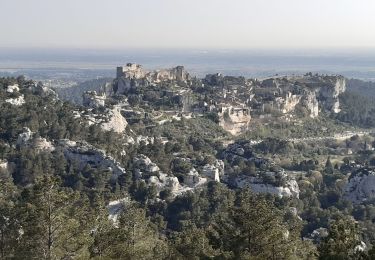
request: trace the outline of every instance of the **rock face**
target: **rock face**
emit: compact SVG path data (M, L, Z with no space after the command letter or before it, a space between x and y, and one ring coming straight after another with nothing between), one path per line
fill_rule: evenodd
M292 197L299 198L299 194L300 192L298 184L295 179L291 178L284 174L284 185L278 185L271 183L265 183L264 178L255 177L241 176L236 178L235 181L236 186L240 188L249 187L253 192L258 193L268 193L273 194L281 198L284 197ZM272 175L275 173L270 172L266 174Z
M251 119L250 113L249 109L243 108L235 108L231 106L227 107L223 107L219 113L218 113L220 121L219 124L225 130L229 132L233 135L237 135L247 130Z
M184 184L185 184L190 187L193 188L197 186L201 185L207 182L207 179L205 178L200 177L199 173L197 172L195 168L192 168L189 173L187 173L184 177Z
M273 194L279 197L293 197L298 198L300 193L298 184L294 177L290 175L282 169L275 170L275 165L271 160L256 156L251 149L251 141L239 141L235 143L229 144L222 156L231 164L235 161L241 160L253 163L256 168L253 173L246 175L242 174L232 177L226 175L222 176L224 181L233 186L240 188L248 187L253 191L257 193L268 193Z
M202 171L202 175L206 176L208 179L213 180L217 182L220 182L220 178L224 175L224 162L221 160L216 160L214 164L207 164L203 167Z
M76 163L80 169L84 169L86 165L89 165L93 168L100 168L107 169L111 171L115 177L126 173L125 169L112 157L106 154L105 151L96 148L84 142L76 142L65 139L59 141L59 145L63 148L64 156L65 154L66 159L72 163Z
M33 133L29 128L25 127L24 126L23 131L21 134L19 134L16 144L19 145L25 145L29 142L33 135Z
M116 76L118 78L124 77L125 78L130 78L139 79L145 77L146 73L143 69L141 65L136 64L132 63L129 63L125 65L127 66L117 67L117 71Z
M116 228L118 225L118 219L121 213L126 207L130 202L130 199L128 198L124 198L122 199L121 199L109 202L108 206L107 207L109 215L108 214L108 219L111 220Z
M0 160L0 169L5 170L8 168L8 161L4 160Z
M19 88L18 84L13 84L15 85L10 85L8 86L6 91L7 93L11 93L18 92L19 90Z
M113 131L117 133L122 133L125 131L126 127L128 124L126 120L122 115L121 112L120 107L116 106L113 109L108 111L107 115L109 118L109 120L100 124L103 130L108 131Z
M16 98L10 98L5 100L5 102L10 103L12 105L16 106L20 106L24 104L25 102L24 95L21 95Z
M185 70L183 66L179 66L169 69L158 70L152 71L147 71L143 69L141 65L136 64L132 63L129 63L125 66L117 67L116 79L114 83L114 94L122 94L128 90L135 87L142 85L147 85L151 83L158 83L167 81L185 82L190 79L190 75Z
M191 78L185 70L183 66L179 66L169 69L157 70L148 72L143 69L141 65L136 64L132 63L129 63L125 66L121 67L117 67L117 72L116 74L117 78L140 79L144 78L151 82L174 81L185 81Z
M105 94L99 95L98 95L96 91L88 91L83 94L83 105L87 107L96 108L103 107L105 106L105 102L106 96Z
M34 133L28 128L26 126L23 130L24 132L20 134L19 135L17 140L16 143L18 146L26 146L34 148L37 152L44 151L51 152L55 150L55 148L52 143L45 138L37 137L33 137Z
M55 150L55 148L52 144L51 142L47 141L47 139L46 138L42 138L38 137L34 139L33 142L32 146L38 151L44 151L51 152Z
M142 154L141 154L134 158L133 163L134 161L134 166L139 170L144 172L151 173L157 172L160 170L158 166L154 163L146 156Z
M166 174L160 171L159 167L146 156L141 154L133 159L134 164L135 172L137 178L146 181L150 185L155 185L158 195L162 191L169 189L174 197L175 196L183 192L184 190L180 184L178 178L173 176L169 176Z
M375 198L375 170L368 168L363 168L353 172L348 181L344 189L344 198L354 203L361 203Z
M319 103L316 97L316 93L315 92L311 92L302 97L301 103L307 110L311 118L315 118L318 117L319 113Z

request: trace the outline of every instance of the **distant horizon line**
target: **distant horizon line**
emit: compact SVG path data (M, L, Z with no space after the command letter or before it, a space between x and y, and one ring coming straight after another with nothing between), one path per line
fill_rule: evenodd
M185 50L201 52L210 51L224 52L239 51L315 51L375 51L375 47L334 47L330 46L326 47L234 47L230 48L214 47L52 47L48 46L44 47L28 47L0 46L0 51L10 50L13 51L32 51L36 50L59 51L187 51Z

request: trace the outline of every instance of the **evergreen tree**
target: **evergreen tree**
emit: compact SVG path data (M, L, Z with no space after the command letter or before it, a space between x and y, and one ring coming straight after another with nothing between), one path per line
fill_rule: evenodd
M115 224L104 221L100 228L94 233L94 243L90 250L93 257L116 259L160 259L167 254L167 244L159 235L155 229L151 226L151 223L146 216L146 212L144 210L133 205L125 205L124 211L121 215L119 221Z
M333 174L334 172L334 168L330 159L330 157L328 157L325 165L325 169L324 170L326 174Z
M17 192L16 187L8 180L0 179L0 259L8 259L13 257L20 235L21 226L19 222L19 216L16 209Z
M354 220L347 217L333 221L329 228L329 233L327 237L322 241L318 249L319 251L319 259L325 260L326 259L338 259L342 260L349 259L355 259L360 254L354 249L361 243L359 229L357 225Z
M80 198L78 194L71 191L60 188L57 180L49 176L45 175L40 179L39 178L33 187L24 189L21 195L21 200L19 206L19 211L21 215L22 234L18 248L15 257L22 258L26 257L40 259L58 259L77 257L81 257L88 254L87 247L89 243L89 231L91 227L91 215L87 207L89 204L87 200Z

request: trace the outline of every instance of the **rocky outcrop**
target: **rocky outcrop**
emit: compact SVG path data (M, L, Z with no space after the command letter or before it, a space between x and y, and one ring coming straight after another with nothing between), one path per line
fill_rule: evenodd
M141 65L136 64L132 63L128 63L126 66L118 67L117 68L116 78L114 82L114 94L122 94L128 91L129 89L138 87L139 86L146 86L152 84L168 81L182 82L186 83L191 78L188 72L186 72L183 66L179 66L169 69L156 70L152 71L147 71L143 69Z
M224 175L224 162L221 160L216 160L214 164L205 164L202 170L202 175L213 181L220 182L220 178Z
M344 199L348 200L354 203L361 203L375 198L375 169L369 168L362 168L352 173L344 189Z
M302 97L301 103L303 107L305 107L308 112L310 117L313 118L314 118L318 117L319 113L319 103L316 97L316 93L314 92L310 92L308 93Z
M141 65L136 64L132 63L129 63L125 66L121 67L117 67L117 75L116 73L117 78L134 79L147 79L149 82L154 83L165 81L186 81L190 79L190 75L185 70L183 66L178 66L173 68L151 71L148 72L143 69Z
M110 201L107 207L108 211L108 219L112 221L115 227L119 226L118 225L118 219L120 215L126 207L127 205L131 203L129 198L124 198L118 200Z
M104 94L100 95L95 91L88 91L83 94L83 105L87 107L95 108L104 107L105 105L106 95Z
M38 138L34 138L32 144L31 144L33 148L37 151L44 151L51 152L55 150L55 148L51 142L47 141L47 139L46 138L36 137Z
M29 128L25 127L23 128L23 132L19 134L18 138L16 142L17 145L25 145L29 142L33 135L34 134Z
M21 95L16 98L9 98L4 101L12 105L16 106L20 106L24 104L25 104L25 102L24 95Z
M219 117L219 125L224 128L223 129L227 131L233 135L238 135L241 133L245 132L248 128L251 118L249 109L243 108L238 108L230 106L228 107L224 107L220 109L222 110L218 113Z
M28 87L32 90L32 92L33 94L38 95L42 97L51 97L55 99L56 99L58 95L57 94L54 90L48 87L43 85L42 82L37 82L39 83L33 82L35 83Z
M159 167L154 163L146 156L142 154L139 155L133 159L134 165L134 167L140 171L143 171L149 173L154 173L160 171Z
M101 123L101 126L103 130L108 131L113 131L117 133L122 133L125 131L126 127L128 124L126 120L122 115L121 112L120 107L116 106L113 109L108 111L107 115L109 119L106 121Z
M321 104L321 108L328 112L337 113L341 112L340 107L339 95L344 92L345 92L346 88L346 79L341 76L323 76L319 77L313 77L309 79L305 79L307 87L315 88L316 95L318 99Z
M0 160L0 169L5 170L7 170L8 166L8 161L6 160Z
M251 189L254 193L267 193L275 195L281 198L284 197L292 197L299 198L299 192L300 194L299 187L297 181L293 178L289 177L286 175L283 176L284 180L283 181L283 185L278 185L275 183L269 183L265 182L264 178L256 177L245 176L241 175L235 179L235 185L239 188L243 188L247 187ZM273 175L276 173L268 172L269 175Z
M113 174L114 178L120 175L126 173L125 169L111 156L107 155L105 151L98 149L89 144L85 142L75 142L67 139L59 140L59 144L63 151L66 159L72 163L74 163L82 170L88 165L94 168L100 168L110 170Z
M185 184L190 187L193 188L203 184L207 182L207 179L205 178L200 177L199 173L197 172L195 168L192 168L184 177L184 184Z
M309 240L313 242L315 244L319 244L323 239L327 237L329 233L327 229L322 227L316 229L306 237L304 237L304 240Z
M90 125L94 124L98 125L105 131L113 131L117 133L123 133L125 130L128 124L126 120L121 113L121 107L116 105L112 108L105 108L101 111L99 110L89 109L79 112L74 116L77 118L83 118Z
M51 152L55 150L55 148L53 144L45 138L38 137L34 137L34 133L28 128L27 127L23 128L24 133L23 131L21 134L20 133L16 142L17 146L23 147L27 146L32 148L36 150L37 152L44 151Z
M158 194L162 191L167 189L171 191L172 195L175 196L181 193L182 187L179 182L177 177L173 176L169 176L159 170L161 169L146 156L141 154L135 157L133 161L136 178L145 180L150 185L155 186Z
M9 93L19 92L19 88L18 84L13 84L15 85L11 85L7 86L6 92Z
M129 63L125 65L127 66L117 67L117 71L116 76L118 78L124 77L122 78L130 78L139 79L145 77L146 73L143 69L141 65L132 63Z

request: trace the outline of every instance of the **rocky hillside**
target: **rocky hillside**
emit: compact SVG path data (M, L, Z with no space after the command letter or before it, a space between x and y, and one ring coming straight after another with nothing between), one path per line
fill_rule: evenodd
M246 79L242 77L224 76L220 74L208 75L203 79L191 77L182 66L169 69L154 71L146 71L141 65L133 64L127 64L126 66L117 68L117 77L113 82L112 86L106 85L101 92L114 101L120 103L127 101L131 106L122 106L128 111L147 114L151 120L159 118L163 120L153 120L157 123L181 115L186 117L207 115L217 121L222 128L234 135L238 135L247 131L252 122L266 122L271 119L291 121L306 117L315 118L321 114L336 114L341 111L339 95L346 91L346 79L340 76L324 76L308 74L304 76L280 77L261 79ZM97 96L97 102L102 102L103 97Z
M51 221L48 217L48 205L57 206L56 219L67 224L53 223L59 232L57 237L71 236L82 242L74 245L54 244L55 255L76 255L85 258L107 256L114 259L124 251L123 242L131 239L152 256L160 249L161 255L176 255L176 259L193 256L241 258L247 251L237 244L241 241L244 230L257 230L254 248L271 239L272 245L281 247L277 252L280 259L309 259L330 234L337 220L354 217L366 231L353 244L367 254L366 247L371 245L373 212L372 171L370 166L375 165L374 140L370 130L344 132L345 126L333 120L340 109L341 93L345 91L345 79L339 76L306 75L302 77L278 77L262 80L209 74L203 80L192 77L181 67L157 71L145 71L141 66L130 64L118 70L118 77L98 91L88 91L83 94L82 106L61 101L54 91L24 77L0 79L0 176L1 194L0 209L15 225L2 225L11 236L7 237L16 247L9 246L4 252L13 257L23 250L31 252L33 248L44 248L43 239L37 240L38 246L29 246L30 237L36 238L33 232L43 234ZM272 138L253 139L235 136L251 129L280 132ZM200 241L207 241L206 247L197 253L191 241L198 233ZM269 249L251 253L260 259L270 258ZM283 134L285 130L292 132L299 130L299 139ZM185 245L193 249L194 253L185 253ZM116 249L102 245L115 244ZM25 233L18 235L21 226ZM309 248L303 251L294 248ZM317 136L319 132L328 136ZM137 233L126 233L128 229ZM148 247L142 246L146 240Z

